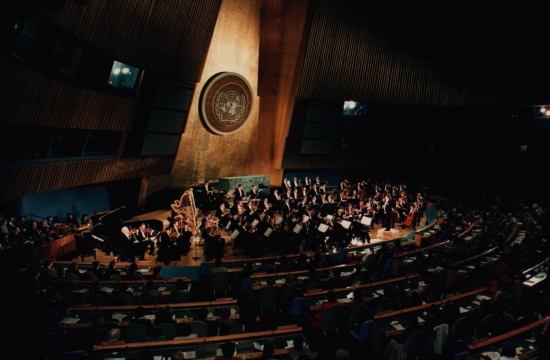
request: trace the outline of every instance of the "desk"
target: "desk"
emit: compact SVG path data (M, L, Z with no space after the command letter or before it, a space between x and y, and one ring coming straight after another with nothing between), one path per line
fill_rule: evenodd
M414 237L415 245L420 248L427 245L426 244L432 239L435 234L439 232L440 227L439 227L439 222L435 221L428 225L424 228L415 233Z
M52 260L76 250L76 243L75 239L74 234L70 234L42 245L37 248L38 256L38 260L41 261L47 259L52 259Z
M427 310L433 305L441 305L447 302L452 301L455 306L459 307L462 316L467 315L470 311L474 311L479 305L481 300L488 295L493 295L484 289L479 289L463 294L456 295L447 299L425 304L423 305L373 316L375 320L373 324L371 336L371 344L374 349L380 351L380 344L383 339L402 333L404 329L410 326L407 320L407 314L412 313L417 314L420 323L424 322L427 315Z
M236 345L236 351L239 356L244 355L255 358L260 357L262 353L258 350L254 349L253 341L257 342L261 345L268 343L273 344L277 354L283 354L292 351L292 348L288 342L293 340L294 336L301 335L302 329L298 327L288 329L239 334L182 340L176 340L160 341L141 343L130 343L118 345L97 345L94 350L96 359L101 359L112 358L114 354L118 358L139 358L133 352L140 349L149 349L156 356L170 356L178 350L185 351L195 351L195 358L200 359L210 359L215 357L217 351L224 342L233 341Z
M126 326L133 317L137 306L121 306L117 307L99 306L101 307L71 308L68 311L68 316L63 319L59 325L62 328L87 327L91 326L97 314L103 314L106 322L116 323L119 326ZM180 304L171 304L175 322L179 323L188 322L198 319L199 312L205 307L208 311L207 321L216 321L219 317L222 308L228 308L230 312L230 318L236 320L240 318L239 310L235 300L234 303L225 305L204 303L207 305L196 306L197 303L190 303L188 307L186 303ZM156 314L165 306L143 305L150 320L154 321Z
M363 293L363 301L367 302L372 301L384 294L384 288L389 286L393 288L393 290L397 290L397 284L403 281L409 281L418 277L418 275L414 275L410 276L387 280L369 284L352 286L347 288L333 289L337 296L336 299L342 303L345 304L352 302L351 298L348 298L349 294L353 294L353 290L360 289ZM309 311L318 311L323 303L328 301L326 296L328 291L322 291L318 292L304 294L304 300ZM423 283L418 285L423 286Z
M466 356L466 359L471 360L489 360L491 359L490 355L502 347L503 343L508 341L512 343L516 349L519 359L522 360L531 358L536 355L536 349L535 340L538 334L544 325L550 321L550 317L546 318L512 331L469 346L468 347L469 350Z
M143 291L145 290L145 286L144 282L134 281L127 281L123 284L127 286L126 292L131 292L135 296L140 296ZM154 284L153 290L157 291L164 296L168 296L173 291L175 291L175 282L169 283L158 283L158 282ZM91 284L70 284L72 292L87 295L92 288ZM118 288L120 283L113 283L112 281L100 283L100 289L110 294L114 289ZM190 291L191 284L189 284L188 288Z

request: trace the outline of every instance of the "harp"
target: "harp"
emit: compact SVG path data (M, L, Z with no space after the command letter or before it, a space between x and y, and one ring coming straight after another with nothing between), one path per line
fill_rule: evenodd
M197 210L195 204L194 197L192 189L186 189L183 193L179 200L175 199L171 207L174 213L176 213L175 218L179 218L183 222L188 224L188 230L194 233L197 228Z

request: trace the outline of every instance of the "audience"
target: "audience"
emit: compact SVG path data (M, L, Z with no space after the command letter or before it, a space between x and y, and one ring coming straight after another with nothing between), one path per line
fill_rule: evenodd
M426 210L425 201L435 203L442 220L430 243L433 247L428 251L412 255L410 266L402 267L400 276L407 275L413 268L418 270L419 277L413 280L404 280L383 288L375 300L361 288L353 290L353 298L344 304L337 299L350 292L334 291L351 285L351 278L357 278L356 284L366 284L379 275L376 281L393 279L394 273L386 265L416 247L405 243L376 245L346 276L344 268L325 273L317 269L359 260L350 248L344 249L359 233L341 228L343 218L355 222L355 210L362 211L351 197L352 206L337 210L332 221L320 207L302 210L294 203L298 212L278 212L282 221L275 225L270 209L232 217L245 232L247 239L240 239L242 244L257 240L256 232L266 233L267 227L273 228L271 238L264 238L254 245L279 257L265 258L261 266L250 260L239 273L230 273L230 295L239 301L239 322L249 331L272 329L277 325L298 320L286 315L294 299L307 296L306 289L315 287L328 291L319 311L308 318L298 317L312 350L332 349L318 354L304 346L304 337L294 337L294 348L287 355L293 359L330 359L333 353L335 359L361 358L355 347L343 339L330 339L324 344L308 330L319 328L328 310L337 305L342 311L343 338L350 329L359 334L363 322L373 319L374 309L381 311L405 309L440 300L478 288L484 288L492 293L491 300L480 300L478 311L469 312L473 325L460 333L464 344L472 343L522 327L550 315L545 303L525 292L516 292L515 280L524 281L523 271L546 259L550 253L550 246L545 239L548 235L550 214L538 212L525 197L509 203L492 198L474 199L458 196L451 198L422 194L407 196L415 203L419 216ZM101 295L109 306L122 306L121 294L133 295L127 284L121 283L110 293L103 291L101 281L121 278L121 272L112 261L104 272L99 261L94 261L91 267L79 266L77 262L71 263L66 270L47 259L40 268L24 243L45 232L49 224L38 225L23 218L18 222L2 220L0 230L4 237L1 266L4 272L2 290L5 298L25 310L16 312L24 319L41 319L46 311L55 312L59 318L64 316L68 303L85 304L89 295ZM285 284L275 283L275 277L268 280L266 285L277 290L276 316L259 317L259 305L254 296L239 296L241 282L258 273L285 273L299 270L307 272L307 278L288 276ZM430 330L445 323L450 328L464 315L453 301L428 307L420 322L416 312L407 314L407 328L393 339L401 346L415 332L424 331L427 339ZM177 325L177 340L196 338L189 323L176 324L171 307L160 305L159 310L137 307L134 316L126 321L147 326L147 342L165 339L159 325L168 323ZM110 318L111 313L101 313L94 318L92 328L71 330L66 336L72 348L88 348L93 331L109 327L109 342L121 341L121 325ZM189 284L179 279L169 297L164 298L156 288L153 281L147 281L140 297L136 296L136 305L190 301ZM454 284L447 284L446 270L454 263L488 251L492 251L484 263L477 263ZM222 306L217 321L211 321L210 334L230 335L232 320L229 308ZM392 190L375 184L365 188L366 194L374 193L367 209L376 208L375 199ZM71 279L93 281L87 293L77 293L65 280L68 273ZM124 270L124 280L144 281L135 263ZM500 359L518 359L514 346L507 342L500 350ZM222 345L223 355L215 359L237 359L234 342ZM48 331L47 321L36 320L38 325L31 331L33 339ZM546 327L535 343L542 353L548 353ZM264 344L262 359L274 358L274 346L280 350L279 344ZM218 256L210 273L229 272ZM490 330L482 320L490 315L497 315L497 327ZM20 326L4 315L2 328L16 329ZM294 257L290 254L297 248L313 251L313 258L304 254ZM459 235L470 229L479 223L481 228L468 239ZM160 267L156 267L150 280L162 280ZM329 224L328 231L321 236L316 230L320 224ZM205 307L194 320L204 321L209 311ZM516 222L525 234L515 242ZM204 287L192 285L193 297L209 286ZM333 244L334 254L325 254L322 250ZM383 220L379 213L373 216L374 226ZM139 358L150 358L152 354L141 350ZM314 192L323 189L318 185L309 196L316 203ZM76 227L78 219L67 215L67 219ZM144 317L147 313L156 315L154 322ZM184 358L184 354L178 351L171 358ZM309 231L293 231L298 224ZM548 291L548 284L542 283L539 288ZM381 347L388 346L385 339ZM444 351L445 356L455 355ZM389 225L395 227L398 220ZM7 335L5 342L13 338Z

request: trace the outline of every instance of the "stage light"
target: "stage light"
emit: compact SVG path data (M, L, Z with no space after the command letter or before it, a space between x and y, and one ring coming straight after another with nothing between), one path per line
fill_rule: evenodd
M545 113L546 116L550 116L550 110L547 110Z
M541 113L545 113L546 112L546 108L545 107L541 107L540 111Z
M120 72L121 71L120 68L115 68L114 70L113 68L113 73L114 75L118 75Z
M129 68L123 68L122 70L122 74L128 74L129 72Z

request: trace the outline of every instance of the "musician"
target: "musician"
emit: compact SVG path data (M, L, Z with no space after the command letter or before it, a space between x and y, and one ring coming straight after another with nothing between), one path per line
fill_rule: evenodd
M206 180L202 188L203 194L203 209L202 207L203 212L205 212L209 211L212 207L212 201L214 200L214 196L213 187L210 186L208 180Z
M49 225L47 220L43 220L41 224L40 229L41 233L44 234L51 240L53 239L53 237L57 231L58 230L54 227Z
M282 201L281 197L278 193L278 190L274 188L272 196L272 201L270 202L276 206L282 203Z
M307 197L303 197L301 201L301 202L298 203L298 208L302 213L302 211L306 211L309 205Z
M315 184L314 183L308 195L314 197L318 197L320 194L318 190L318 186Z
M296 189L300 186L297 177L294 177L292 182L291 184L292 190L298 190Z
M338 186L338 189L340 192L346 189L346 185L345 185L344 181L341 181Z
M270 204L268 198L264 198L263 202L260 203L259 208L261 210L265 211L265 212L269 211L269 210L272 206L271 202Z
M181 223L177 222L175 226L175 231L178 235L175 240L177 248L175 252L177 256L184 255L182 256L187 256L191 246L191 238L192 234L187 223ZM216 229L217 227L217 221L216 223Z
M149 236L151 229L146 229L146 225L145 224L141 224L136 233L136 237L141 246L139 256L140 254L140 258L144 258L144 254L148 251L149 255L154 255L154 252L155 244L153 240L151 240Z
M121 228L122 237L121 235L120 240L121 238L120 245L120 261L127 261L134 262L136 253L135 245L139 243L133 232L126 226Z
M222 257L225 245L224 239L220 237L219 231L214 227L210 227L209 229L203 236L205 247L205 255L206 259L214 259Z
M319 194L324 194L328 193L326 191L326 186L325 184L321 184L320 186L319 184Z
M309 177L305 177L304 180L304 186L310 186L312 183L310 178Z
M302 187L299 197L299 199L303 199L308 197L308 189L306 187Z
M169 265L172 258L173 249L175 245L172 234L173 229L169 225L161 235L157 243L158 251L158 261L162 261L165 265Z
M229 212L229 211L226 207L224 202L220 203L216 210L216 217L221 220L220 221L221 226L225 226L227 223L229 217L227 216Z
M67 216L67 218L65 220L65 224L75 227L80 227L80 220L79 222L78 218L74 217L72 213L68 213Z
M31 225L27 230L27 238L34 240L40 239L42 236L42 232L40 228L38 226L36 221L32 221L31 224Z
M394 215L393 208L394 210L395 204L391 198L389 194L385 196L385 201L382 207L382 208L384 215L384 221L385 231L390 231L391 225L392 227L392 222Z
M235 212L234 214L233 212L225 227L225 229L232 233L233 231L239 227L239 224L238 213Z
M235 189L234 196L234 204L235 204L245 198L246 194L243 188L242 184L238 184L237 188Z
M245 208L242 201L236 201L232 209L230 210L233 212L235 212L239 214L243 214L245 210Z
M292 186L290 181L289 180L285 178L283 182L283 188L287 190L291 190Z
M414 229L416 228L417 220L417 212L415 207L412 203L409 207L409 210L407 214L406 213L406 218L403 222L403 224L402 228L404 229L408 226L406 226L406 222L410 222L411 224L410 226Z
M253 199L257 199L259 195L259 191L257 190L255 185L252 185L251 188L251 190L248 195L251 201Z
M289 198L285 198L284 200L283 209L282 207L283 214L289 214L292 210L290 204L290 200Z
M89 214L84 214L81 219L81 226L83 226L92 227L93 225L91 218L87 215Z

